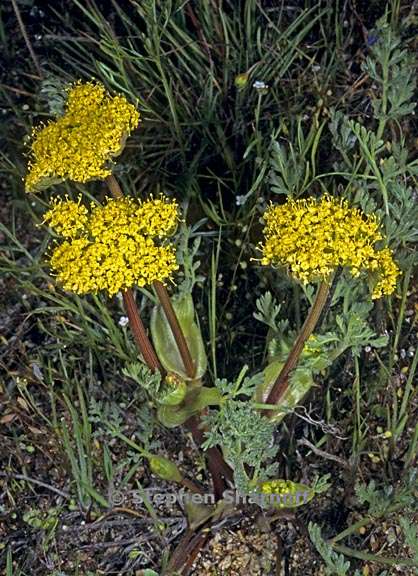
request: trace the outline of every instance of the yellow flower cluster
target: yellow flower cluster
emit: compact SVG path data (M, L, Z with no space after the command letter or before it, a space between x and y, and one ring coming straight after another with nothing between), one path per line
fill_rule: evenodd
M386 247L378 252L376 256L378 276L378 280L374 288L372 297L376 299L386 294L390 294L394 292L396 285L396 280L400 273L400 271L392 256L392 251Z
M258 493L261 498L261 503L270 507L277 508L294 508L307 503L314 497L315 493L309 486L302 484L293 482L289 480L278 479L265 481L258 485Z
M82 182L94 179L103 179L111 174L109 163L113 157L117 156L122 152L126 138L139 123L139 112L122 96L111 97L106 91L103 85L91 82L84 83L78 82L70 87L67 98L66 109L64 115L42 127L34 130L31 148L31 158L25 184L26 190L32 192L45 188L54 183L67 179Z
M103 290L112 295L135 285L141 286L150 285L154 280L164 281L172 276L173 272L178 269L175 250L172 245L157 244L156 238L165 238L174 232L178 216L178 207L175 201L169 202L166 197L141 202L131 198L109 199L104 206L92 205L90 212L83 206L70 200L56 201L44 219L55 231L66 239L53 250L50 261L51 267L56 274L58 280L66 290L79 294L94 293ZM148 221L144 219L144 214L150 217ZM77 213L80 217L77 221Z
M288 481L281 479L274 480L269 480L261 483L260 487L263 494L286 494L290 493L295 492L295 485L292 481Z
M377 278L372 297L377 298L394 291L399 270L393 259L390 249L386 248L379 250L375 248L375 244L384 238L379 230L379 224L375 216L366 216L358 209L349 207L347 201L335 199L325 194L320 200L311 199L305 200L289 200L283 205L272 205L264 215L266 226L264 230L265 241L262 246L263 256L261 262L265 265L285 266L291 275L303 283L319 280L327 280L338 266L348 267L353 277L358 277L362 271L371 271Z
M90 226L93 235L102 239L111 239L112 231L113 227L117 226L119 231L129 235L143 235L153 237L163 238L171 235L176 230L178 219L178 205L176 201L168 202L166 197L161 197L139 202L131 198L125 197L120 199L116 202L111 200L103 207L97 207L93 208Z
M83 233L88 221L88 211L86 207L81 204L81 197L80 195L78 202L68 200L64 203L57 199L53 199L53 208L46 213L44 219L44 223L48 223L50 227L56 231L61 236L65 238L74 238Z

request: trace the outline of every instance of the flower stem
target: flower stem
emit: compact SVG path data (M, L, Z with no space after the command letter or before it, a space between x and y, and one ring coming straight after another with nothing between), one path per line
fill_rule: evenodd
M335 551L354 558L365 561L370 562L374 562L390 566L407 566L416 567L416 560L412 558L399 558L385 557L381 556L362 551L352 549L344 545L334 545L333 548Z
M154 285L155 290L163 308L175 339L187 374L190 378L194 378L196 370L183 332L179 323L166 288L161 282L155 280ZM137 343L146 346L142 352L145 360L146 356L152 363L155 367L155 360L158 361L152 346L146 334L138 313L135 316L133 311L136 307L133 299L132 292L128 290L124 296L125 305L127 308L128 314ZM112 174L106 178L106 183L111 193L114 198L121 198L124 194L115 176ZM151 359L151 350L153 357Z
M124 195L122 190L117 180L113 174L110 174L112 175L106 177L105 181L111 193L114 198L122 198Z
M184 334L179 322L166 288L161 282L155 281L153 284L169 323L180 354L187 374L190 378L194 378L196 371ZM221 453L215 446L206 451L207 464L212 480L214 490L214 494L216 501L221 500L225 487L225 480L232 480L233 476L232 471L224 460ZM193 416L186 421L185 425L191 432L194 440L200 448L204 439L203 432L200 427L200 416Z
M134 297L132 289L130 288L123 292L123 299L125 308L129 319L129 323L139 350L142 355L147 366L153 371L157 371L164 372L143 324ZM124 196L123 192L116 178L111 174L105 181L113 197L117 199Z
M194 378L195 374L195 367L183 332L179 323L171 301L165 286L160 281L155 281L153 284L169 323L185 368L187 374L190 378ZM213 483L215 499L217 500L221 499L225 486L223 478L232 480L232 471L223 459L222 455L216 447L212 447L207 450L206 454L208 467ZM203 433L200 427L200 420L199 416L193 416L186 421L185 425L191 432L196 443L200 448L203 441Z
M184 365L188 377L194 378L196 371L191 354L182 329L179 322L168 293L164 285L159 281L154 281L153 285L164 311L171 329Z
M134 299L132 290L128 289L123 293L123 297L131 328L140 351L146 363L151 370L164 372L147 334ZM160 282L155 281L154 286L171 328L187 373L192 379L195 374L195 367L186 341L165 286ZM208 467L213 480L215 495L217 499L221 499L224 485L222 475L228 479L232 479L232 472L224 460L218 449L214 447L207 451ZM199 447L203 440L203 434L199 427L199 417L192 417L186 424ZM111 193L114 198L122 198L124 194L116 178L111 175L106 178L106 183Z
M277 404L288 388L289 376L292 370L296 367L305 343L314 330L321 316L321 313L326 303L330 287L328 283L322 282L319 288L313 305L303 325L300 333L290 353L266 400L267 404Z
M149 339L142 321L131 289L127 289L123 294L123 299L125 307L129 320L130 326L132 330L135 340L147 366L154 372L158 370L161 372L163 371L157 356Z
M211 475L216 502L222 498L225 485L223 478L232 482L233 480L233 473L231 469L225 461L217 447L211 447L206 452L208 468ZM197 416L192 416L185 424L192 434L194 440L199 447L200 448L204 440L204 434L200 426L200 418Z

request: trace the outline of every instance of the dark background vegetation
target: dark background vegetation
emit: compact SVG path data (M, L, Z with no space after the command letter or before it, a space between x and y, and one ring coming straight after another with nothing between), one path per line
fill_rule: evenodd
M416 56L418 20L415 2L348 1L296 2L156 2L158 17L152 21L152 2L72 0L49 2L18 1L25 28L43 74L41 78L29 54L11 2L0 4L0 116L1 120L0 269L0 568L6 574L140 574L143 567L158 569L186 524L181 509L112 513L107 498L113 485L162 487L131 448L109 434L106 421L119 422L125 434L176 459L192 475L205 484L206 474L187 434L153 429L150 409L137 385L123 375L121 366L137 356L128 330L117 323L124 314L119 299L73 298L52 284L43 256L47 242L45 230L39 227L49 194L34 199L23 192L28 133L60 108L60 82L95 77L138 103L144 121L129 142L117 171L124 188L136 196L162 190L182 200L189 224L197 227L203 237L196 257L201 262L194 294L212 365L210 374L233 379L245 363L255 372L265 363L267 328L253 319L256 299L269 289L282 305L293 329L299 328L309 305L301 289L272 271L261 270L253 261L261 234L260 213L275 198L270 179L271 134L296 143L299 125L306 135L312 126L328 123L332 107L374 129L372 82L362 73L362 65L380 32L376 24L386 10L405 47ZM383 503L383 513L343 542L355 549L402 559L413 555L399 524L399 509L409 507L416 494L414 479L417 441L416 398L412 395L402 435L395 444L388 435L394 402L409 377L416 346L417 293L412 270L395 299L376 305L369 320L378 334L388 333L391 344L383 351L363 350L358 360L348 353L305 402L311 422L291 416L279 431L282 476L305 480L331 473L332 488L295 514L283 515L270 524L285 574L301 575L326 573L305 529L310 520L319 524L328 539L370 514L370 503L356 500L354 484L375 482L374 504ZM333 171L339 155L325 129L314 158L318 174ZM352 561L362 574L414 574L414 567L383 566L365 557ZM415 118L410 114L386 136L401 131L410 158L416 157L418 133ZM250 537L256 529L256 510L241 530ZM227 43L222 21L215 15L220 4L230 28ZM324 187L317 181L300 195L320 194ZM266 95L251 88L255 79L269 85ZM244 90L236 86L236 76L250 71ZM106 192L100 183L92 183L89 192L104 197ZM300 439L309 439L322 453L299 446ZM333 190L341 190L345 179L336 175ZM77 195L79 188L66 183L61 189ZM417 513L412 510L407 519L412 525ZM146 317L150 306L141 299Z

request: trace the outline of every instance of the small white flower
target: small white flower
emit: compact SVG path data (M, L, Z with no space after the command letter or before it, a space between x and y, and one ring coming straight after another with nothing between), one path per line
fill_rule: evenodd
M266 90L269 88L268 84L267 84L263 81L256 80L253 84L252 87L259 91Z
M118 322L118 323L121 327L125 327L129 322L129 320L127 316L121 316Z

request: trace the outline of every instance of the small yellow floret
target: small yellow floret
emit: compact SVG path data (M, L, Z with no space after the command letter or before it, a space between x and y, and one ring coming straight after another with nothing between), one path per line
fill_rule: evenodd
M281 479L276 480L269 480L262 483L260 487L263 494L286 494L290 493L295 492L295 483Z
M88 211L86 207L80 204L81 200L81 195L78 202L68 200L64 203L56 200L53 201L53 207L44 215L44 223L46 223L60 235L66 238L74 238L82 234L88 221Z
M104 290L111 295L136 285L143 287L157 280L163 282L170 278L178 266L174 247L170 244L162 245L157 243L156 239L168 234L170 230L166 229L165 233L154 224L158 221L158 214L163 202L168 212L174 214L177 221L177 204L162 197L158 202L152 201L147 206L148 221L138 218L138 212L145 203L129 198L109 199L104 206L93 205L89 213L86 208L69 200L56 202L45 218L63 236L69 238L55 248L51 256L50 263L59 281L65 289L79 294L94 293ZM84 208L78 227L74 223L74 213L75 205L79 211Z
M397 278L400 272L398 267L394 261L392 256L392 252L389 248L385 248L378 252L376 259L377 260L376 267L379 272L379 279L374 288L372 297L376 299L379 298L385 294L390 294L395 291Z
M178 204L174 201L168 202L164 196L141 202L136 214L137 218L141 223L142 229L144 233L159 237L163 237L171 235L176 230L178 219Z
M358 277L362 271L371 271L378 278L371 298L377 298L394 291L399 270L393 259L389 247L378 251L374 244L383 239L377 219L374 215L366 216L359 209L349 207L347 201L335 199L325 194L320 200L313 199L303 200L289 200L283 205L272 205L264 215L266 226L264 230L265 241L261 248L263 253L262 264L286 267L290 275L305 284L316 280L327 281L338 267L348 267L353 277Z
M139 123L139 112L122 96L111 97L106 91L103 85L92 82L83 83L79 82L70 87L64 115L42 127L34 130L31 148L31 159L25 185L27 192L33 192L60 181L68 179L79 182L84 182L94 179L103 179L111 174L110 161L122 152L126 138Z

